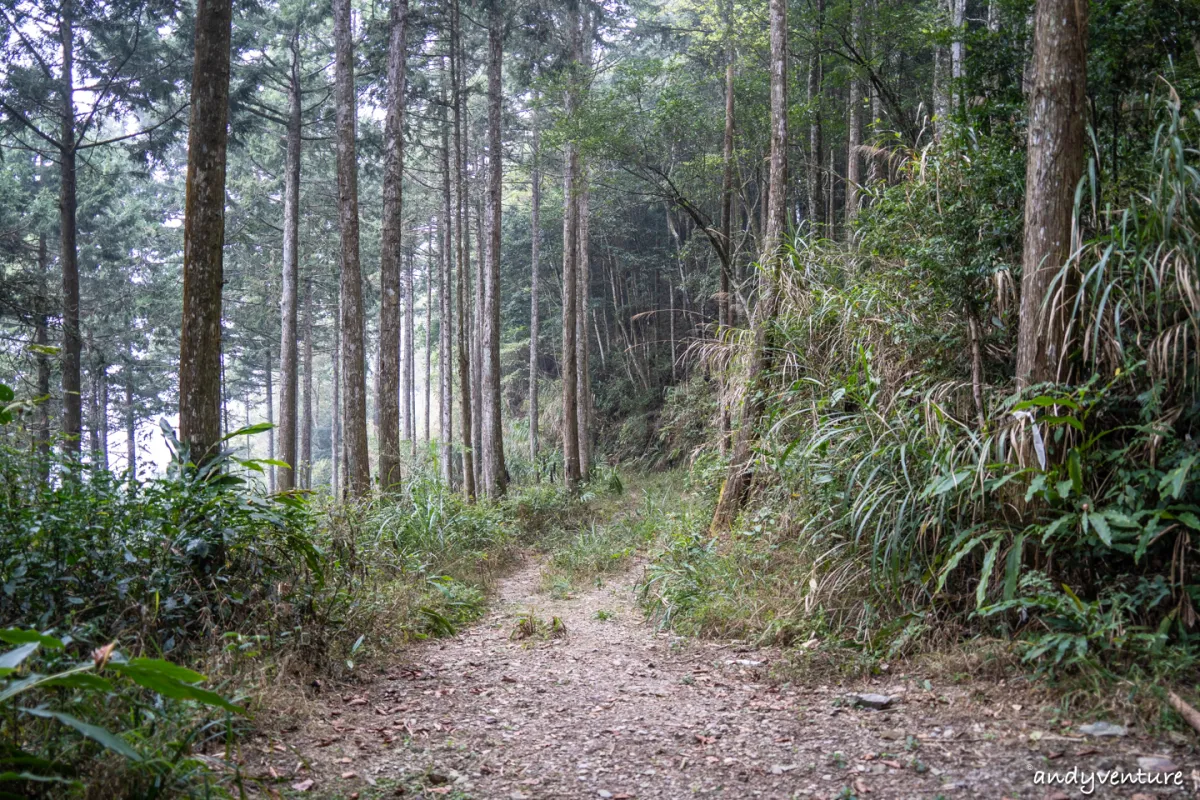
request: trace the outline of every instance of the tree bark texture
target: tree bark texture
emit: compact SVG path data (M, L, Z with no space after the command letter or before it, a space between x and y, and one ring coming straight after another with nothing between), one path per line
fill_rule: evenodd
M389 41L387 71L387 103L385 124L382 223L380 254L380 335L377 369L380 385L377 435L379 480L381 488L388 489L401 480L400 456L401 350L403 287L402 274L403 181L404 151L403 131L405 106L407 0L392 0L389 22ZM410 430L408 387L404 387L405 419Z
M577 394L577 353L576 340L578 245L578 205L576 179L579 168L579 158L576 143L569 138L565 145L563 179L564 214L563 219L562 350L561 380L562 384L562 439L564 458L564 480L568 490L575 491L580 481L580 464L578 447L579 425ZM571 62L565 101L565 109L568 116L576 111L581 52L582 48L578 0L568 0L567 24L571 50Z
M439 289L439 349L440 425L439 429L442 477L447 486L452 486L454 476L452 415L453 401L452 358L452 300L453 283L451 274L453 261L452 185L450 171L450 124L447 114L448 96L445 90L446 69L443 61L443 87L441 95L441 141L442 213L439 222L440 239L439 244L441 279Z
M1035 15L1034 53L1035 75L1029 106L1024 243L1016 376L1019 387L1045 381L1067 379L1066 319L1071 302L1068 281L1053 281L1072 251L1074 195L1084 167L1087 46L1087 4L1068 0L1038 0Z
M368 457L366 368L363 295L360 256L356 143L356 101L350 0L333 0L335 49L335 82L334 89L336 116L338 205L341 242L341 329L345 469L347 480L346 492L353 497L362 497L370 490L370 468Z
M488 35L488 87L487 138L488 156L487 209L489 218L487 258L483 275L483 323L482 374L483 410L484 490L489 497L498 498L506 492L507 476L503 443L500 348L500 276L503 148L501 136L502 86L503 11L500 3L489 4Z
M540 152L540 133L537 106L541 98L535 95L532 140L531 191L531 285L530 318L529 385L528 418L530 446L530 459L536 481L541 480L538 465L539 433L538 429L539 401L538 393L540 372L538 362L540 329L539 288L541 177Z
M302 117L300 74L299 35L297 30L290 40L291 57L288 86L288 105L289 109L286 142L283 243L281 293L280 404L279 416L280 458L288 467L277 470L277 490L287 492L297 487L296 471L300 468L297 453L297 422L299 375L298 328L299 200L301 171Z
M63 449L65 455L79 457L81 445L82 423L81 369L82 341L80 323L80 297L77 240L77 200L76 163L77 159L74 96L74 0L64 0L60 12L59 25L62 53L61 89L60 192L59 204L63 315L62 380L63 400Z
M179 374L179 420L181 441L190 448L190 456L196 464L215 455L221 436L221 334L225 187L232 9L231 0L199 0L196 11L194 61L186 181L183 269L183 304Z
M810 226L815 235L821 235L825 216L824 182L822 173L823 155L823 134L821 110L823 83L823 63L822 54L825 4L824 0L814 0L817 20L816 43L810 58L807 88L807 99L810 106L809 139L809 162L807 174L807 201Z
M312 443L314 411L313 392L313 338L311 282L306 280L304 298L304 390L302 414L300 425L298 464L296 468L299 472L295 479L298 486L307 489L312 489L311 478Z

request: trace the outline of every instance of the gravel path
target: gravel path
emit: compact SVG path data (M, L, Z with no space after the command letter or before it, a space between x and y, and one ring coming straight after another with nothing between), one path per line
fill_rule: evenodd
M1138 769L1138 757L1162 756L1183 772L1184 787L1146 786L1096 787L1093 797L1193 796L1192 766L1200 765L1190 737L1158 742L1131 731L1121 738L1084 738L1073 721L1061 719L1030 690L1001 682L936 685L916 676L879 679L869 684L802 686L768 680L779 652L680 639L648 626L634 601L640 566L575 597L556 600L540 592L540 565L532 558L500 584L490 615L458 636L412 647L366 683L322 692L306 725L280 736L249 767L270 770L286 794L308 797L595 798L682 798L687 797L1070 798L1083 796L1078 787L1034 785L1036 771ZM556 616L566 625L564 636L511 639L521 618L531 612L548 624ZM892 699L884 711L856 707L844 700L850 691L881 693Z

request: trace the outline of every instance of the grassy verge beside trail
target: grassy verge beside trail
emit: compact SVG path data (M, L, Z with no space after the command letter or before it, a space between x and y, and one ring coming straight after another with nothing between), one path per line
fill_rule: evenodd
M632 485L625 488L616 472L601 472L589 486L589 490L608 495L591 513L579 517L573 525L560 528L557 532L540 540L538 547L546 559L542 572L542 591L560 599L600 583L607 577L627 569L631 561L643 554L667 531L689 518L688 508L697 498L683 490L684 476L677 472L639 473L630 477Z
M195 470L180 456L163 476L142 482L74 463L39 463L27 451L3 448L0 456L0 797L208 797L236 793L238 740L266 719L276 727L301 710L300 688L319 678L351 683L376 659L414 640L452 634L484 612L490 587L519 551L584 516L606 490L594 485L592 497L573 501L554 486L516 487L502 502L469 504L441 484L426 465L413 465L402 490L351 505L299 493L267 496L249 478L265 465L225 453L211 469Z

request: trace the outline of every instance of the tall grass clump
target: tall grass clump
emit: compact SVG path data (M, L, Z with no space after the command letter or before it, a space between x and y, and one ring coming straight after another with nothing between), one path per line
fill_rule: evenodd
M1142 187L1127 197L1099 185L1094 167L1078 191L1076 244L1047 301L1068 317L1060 382L1015 390L1013 384L1022 186L1011 178L1020 155L969 129L907 157L896 184L876 190L851 248L802 235L796 239L781 288L784 300L774 330L774 394L761 431L755 498L732 534L715 541L696 533L669 541L652 569L655 603L661 617L710 633L822 636L885 656L981 637L1011 640L1028 663L1060 670L1118 673L1137 668L1149 675L1182 678L1194 670L1200 496L1196 490L1200 319L1200 227L1200 116L1168 101L1159 106L1159 135L1123 185ZM716 367L738 364L737 350L711 342Z

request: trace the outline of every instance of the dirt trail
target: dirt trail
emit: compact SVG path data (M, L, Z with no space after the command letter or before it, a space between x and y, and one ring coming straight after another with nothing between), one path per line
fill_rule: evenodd
M367 684L327 689L303 729L286 733L287 749L277 745L256 766L274 770L297 797L644 798L724 797L1045 798L1082 797L1077 787L1035 786L1036 770L1138 769L1138 756L1163 755L1185 772L1185 787L1143 786L1097 787L1094 796L1192 796L1192 767L1200 763L1186 739L1158 743L1131 732L1123 738L1085 738L1040 706L1030 693L1000 684L933 685L912 676L857 686L801 686L767 680L777 651L681 640L647 625L634 600L640 566L577 596L557 600L539 592L541 565L532 559L500 584L490 615L456 637L413 646ZM559 616L567 628L562 638L511 640L517 619L531 611L544 621ZM893 698L891 708L879 711L853 707L843 701L848 691L882 692ZM298 752L309 766L298 770Z

